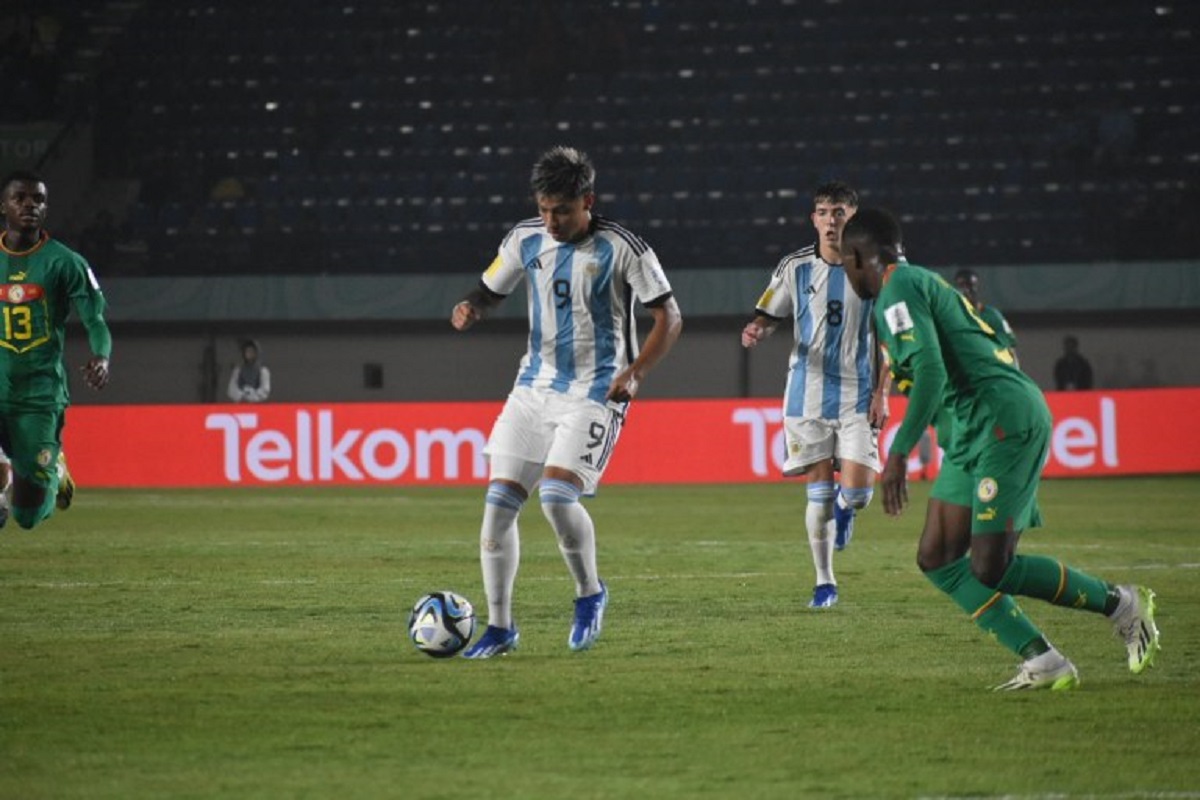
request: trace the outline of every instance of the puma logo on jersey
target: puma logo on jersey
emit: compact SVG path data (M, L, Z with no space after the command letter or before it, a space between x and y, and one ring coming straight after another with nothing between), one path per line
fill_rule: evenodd
M8 281L24 281L26 277L26 273L24 271L20 271L9 276Z

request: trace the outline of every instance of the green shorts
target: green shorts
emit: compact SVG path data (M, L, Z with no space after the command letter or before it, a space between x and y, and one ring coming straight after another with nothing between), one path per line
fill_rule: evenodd
M1002 533L1010 527L1017 532L1042 525L1042 521L1037 499L1037 491L1048 451L1050 428L1045 427L1007 435L1004 439L988 443L970 472L973 480L971 501L972 513L972 535Z
M50 409L34 411L4 409L0 414L0 444L8 456L14 472L30 483L46 488L53 486L57 475L57 462L61 447L61 435L65 419L64 409Z
M942 501L950 504L969 507L973 504L971 498L975 495L975 483L970 474L962 468L947 459L943 459L931 490L931 496Z

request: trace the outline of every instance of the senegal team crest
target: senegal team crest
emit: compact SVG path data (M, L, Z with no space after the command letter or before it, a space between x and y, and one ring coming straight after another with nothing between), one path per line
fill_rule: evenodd
M28 283L9 283L0 285L0 301L17 304L39 300L43 298L45 294L44 288L38 284Z
M991 478L984 478L978 483L977 496L980 501L985 503L993 501L998 493L998 486L995 480Z
M36 460L39 466L44 468L49 467L53 459L51 452L48 450L43 449L38 454Z

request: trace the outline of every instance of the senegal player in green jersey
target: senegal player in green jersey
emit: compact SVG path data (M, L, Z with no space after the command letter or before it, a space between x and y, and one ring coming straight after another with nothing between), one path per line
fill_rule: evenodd
M103 318L105 300L87 261L44 231L49 196L44 181L31 172L14 172L4 178L0 190L5 229L0 235L0 315L0 446L9 455L13 473L12 516L22 528L31 529L51 514L56 504L64 508L74 487L61 456L61 435L69 394L63 358L66 320L72 304L86 329L92 356L82 369L86 383L96 390L108 384L111 337ZM60 482L66 490L59 496Z
M1046 640L1013 599L1013 595L1033 597L1058 605L1107 615L1126 644L1129 668L1137 674L1152 664L1160 644L1154 620L1154 593L1145 587L1111 584L1045 556L1016 554L1020 533L1041 523L1036 494L1051 434L1051 416L1039 387L1017 368L1011 351L968 300L940 276L904 260L900 226L893 216L882 209L860 209L843 230L842 262L852 288L862 299L873 299L877 331L897 376L910 383L910 403L887 457L882 477L884 511L895 516L907 506L907 456L936 414L944 439L946 476L934 484L918 551L918 564L928 579L970 615L973 621L1024 660L1016 676L997 689L1070 689L1079 684L1076 667Z

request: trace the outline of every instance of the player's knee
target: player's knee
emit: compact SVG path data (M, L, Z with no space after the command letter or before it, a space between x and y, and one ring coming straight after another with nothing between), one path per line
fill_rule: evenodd
M841 492L844 500L847 506L856 510L862 510L868 506L873 496L873 487L853 488L842 487Z
M571 482L559 479L543 479L539 487L539 492L543 513L559 539L560 546L570 546L573 538L571 531L576 527L582 506L579 501L583 491Z
M514 512L519 512L528 496L517 486L508 482L494 480L488 485L485 497L485 503Z
M819 481L807 483L807 498L810 503L822 504L834 501L836 490L835 484L831 481Z
M543 479L539 487L539 494L543 513L553 525L559 515L574 504L579 502L581 495L581 490L572 483L564 480L547 478Z
M944 567L950 562L942 552L934 550L927 551L923 549L918 549L916 560L917 566L922 573L928 574Z
M1007 564L997 564L986 561L972 559L970 567L973 575L981 583L989 588L994 589L998 588L1007 570Z

